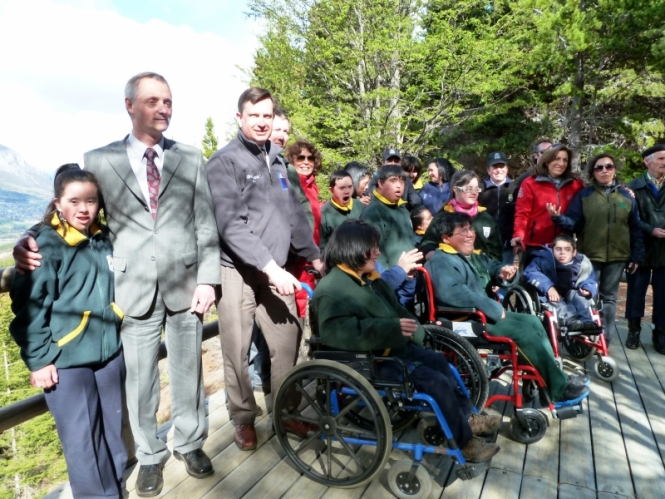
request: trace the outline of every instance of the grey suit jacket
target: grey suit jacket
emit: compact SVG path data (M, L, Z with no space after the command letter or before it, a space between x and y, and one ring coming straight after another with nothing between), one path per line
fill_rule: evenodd
M163 167L156 220L153 219L137 180L131 168L126 149L127 138L84 154L84 167L96 175L106 206L105 214L113 245L116 303L129 316L140 317L148 312L158 285L168 310L180 311L190 307L196 284L220 284L220 254L218 234L213 213L210 191L203 166L201 153L197 149L165 139Z

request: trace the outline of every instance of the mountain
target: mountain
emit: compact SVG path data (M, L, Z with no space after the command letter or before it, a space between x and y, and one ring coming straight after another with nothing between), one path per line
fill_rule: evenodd
M0 190L29 194L42 199L50 199L53 191L52 180L47 173L42 172L31 166L16 152L0 144Z

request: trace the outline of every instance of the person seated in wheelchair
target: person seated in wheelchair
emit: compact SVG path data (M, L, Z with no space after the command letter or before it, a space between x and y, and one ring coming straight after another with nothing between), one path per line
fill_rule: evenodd
M349 351L372 351L377 356L391 356L402 360L408 371L408 378L417 391L430 395L439 406L465 459L472 461L486 461L499 451L500 447L475 435L493 432L501 423L501 417L472 414L468 400L458 386L456 379L443 355L422 347L425 331L415 318L399 303L393 290L375 271L379 249L380 233L374 226L362 220L346 220L334 231L325 247L324 256L327 274L318 284L311 305L322 343L328 347ZM376 363L376 377L388 381L401 381L404 372L398 362L380 361Z
M528 314L519 314L504 310L500 302L488 296L487 289L502 279L506 281L513 279L517 269L513 266L504 264L485 255L474 252L475 232L471 224L471 217L463 213L452 213L437 220L437 230L441 242L437 251L425 266L431 276L437 305L452 308L475 308L483 312L487 319L487 331L489 335L508 337L515 341L522 356L539 372L546 384L553 402L577 399L588 394L587 377L579 376L568 377L557 367L547 333L537 316Z
M556 237L551 248L547 247L534 253L532 261L528 264L524 271L524 279L536 288L541 302L548 303L556 310L560 325L564 325L571 331L593 330L598 328L591 315L592 298L597 294L598 287L595 273L590 260L584 255L577 252L575 241L571 235L563 234Z

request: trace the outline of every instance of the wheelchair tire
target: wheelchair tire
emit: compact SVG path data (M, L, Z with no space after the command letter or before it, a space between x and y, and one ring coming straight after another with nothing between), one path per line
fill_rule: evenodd
M533 315L540 312L540 305L539 301L534 299L522 286L516 286L508 290L502 301L503 307L507 310L516 313Z
M385 466L392 448L392 432L388 412L377 392L362 375L345 365L330 360L313 360L297 365L285 376L274 398L273 418L276 437L285 453L299 470L310 479L326 486L342 488L360 487L370 482ZM349 422L345 416L356 405L365 407L372 424L370 429L360 428ZM290 420L317 425L319 429L303 438L290 434L283 424ZM331 399L340 394L342 389L352 390L356 395L346 399L346 404L336 413ZM308 392L309 386L328 395L322 398ZM298 406L294 399L302 399L301 411L293 411ZM352 443L351 439L360 439L371 444ZM340 475L342 465L344 473Z
M413 464L411 460L406 459L394 462L389 469L387 480L391 491L394 495L401 499L421 499L429 497L432 487L432 479L422 464L419 465L413 478L410 482L406 481Z
M602 380L607 382L611 382L617 379L620 374L620 370L616 361L610 357L602 356L600 360L596 361L594 364L594 371L597 377Z
M547 416L538 410L529 410L524 416L527 421L528 426L524 426L515 414L510 421L512 435L514 440L520 443L527 444L531 444L537 442L543 438L546 433L548 425Z
M588 360L594 355L596 351L595 347L586 344L573 338L564 337L561 341L565 349L572 358L581 362ZM597 336L591 337L590 338L593 342L597 341Z
M429 341L429 346L436 351L441 351L445 356L448 362L454 366L458 371L470 396L470 404L479 409L484 407L489 395L489 379L486 366L474 346L463 337L446 328L431 324L423 326L429 334L426 338L426 345Z

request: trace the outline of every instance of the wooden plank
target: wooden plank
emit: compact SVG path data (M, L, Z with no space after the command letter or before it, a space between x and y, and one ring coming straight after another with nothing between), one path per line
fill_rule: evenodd
M544 478L533 476L528 476L524 475L522 479L521 488L519 495L520 498L525 499L557 499L557 484L556 480L551 480Z
M558 499L596 499L596 491L587 488L569 484L565 484L561 483L559 486L559 494Z
M539 442L527 446L523 474L525 477L529 476L554 482L556 484L558 480L559 468L560 436L560 421L552 418L549 410L545 409L540 409L548 418L550 424L545 435ZM527 496L521 495L526 498L535 496Z
M595 377L592 380L592 394L589 399L589 407L593 444L596 481L596 487L598 491L620 493L631 496L634 492L618 414L614 398L612 385ZM595 357L585 362L589 371L593 373L593 366L596 362ZM623 372L621 377L631 377L630 372ZM612 347L613 352L621 348L620 344Z
M665 496L665 469L655 439L653 432L640 397L640 393L632 375L621 375L613 384L617 407L634 486L637 497L652 498ZM611 355L617 362L622 373L630 373L629 367L625 353L622 348L614 348ZM644 387L645 392L642 398L655 397L656 393L648 393Z
M582 402L583 413L574 418L561 421L560 426L560 446L559 483L573 485L578 487L587 488L595 491L595 480L592 456L592 447L588 406L588 398Z
M511 471L491 468L488 472L486 481L480 499L514 498L518 498L522 481L522 477L520 473L515 473Z

